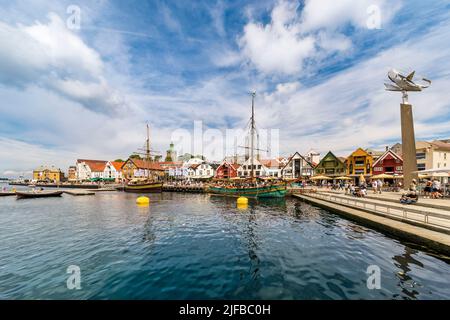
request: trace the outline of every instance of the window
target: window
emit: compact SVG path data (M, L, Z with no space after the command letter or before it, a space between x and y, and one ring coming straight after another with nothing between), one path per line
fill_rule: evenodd
M426 159L426 153L424 152L419 152L421 153L416 153L416 159L418 160L422 160Z
M418 164L418 170L421 171L425 170L426 169L425 164L426 163L422 163Z
M448 159L447 158L447 153L444 153L444 160Z
M364 166L365 164L365 159L363 158L355 158L355 166L359 166L357 167Z

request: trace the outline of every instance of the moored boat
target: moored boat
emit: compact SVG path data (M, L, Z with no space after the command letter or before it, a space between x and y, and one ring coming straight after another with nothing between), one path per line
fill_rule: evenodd
M17 194L14 192L0 192L0 197L5 196L13 196Z
M241 197L242 196L252 198L281 198L286 196L287 189L285 184L276 184L274 185L265 186L257 187L233 187L229 188L225 187L209 187L208 192L215 194L227 196Z
M159 182L145 181L138 181L136 182L131 182L125 185L123 189L125 192L142 193L162 193L163 183Z
M151 174L152 166L150 154L151 154L150 145L150 138L149 127L147 123L147 137L145 147L145 159L142 166L143 174L138 175L143 178L140 178L131 180L127 184L122 187L125 192L142 193L161 193L163 190L163 184L158 177Z
M284 183L257 183L258 178L256 173L255 175L255 167L256 169L254 150L261 151L260 149L255 148L255 134L258 138L257 129L255 123L255 100L256 92L252 92L252 111L250 121L249 123L250 147L246 148L250 150L250 176L247 182L243 184L239 184L211 186L207 189L209 193L221 195L225 196L259 198L282 198L286 196L287 190L287 185Z
M16 191L15 195L16 194L18 199L31 198L37 198L56 197L60 197L63 193L63 191L34 191L28 192Z

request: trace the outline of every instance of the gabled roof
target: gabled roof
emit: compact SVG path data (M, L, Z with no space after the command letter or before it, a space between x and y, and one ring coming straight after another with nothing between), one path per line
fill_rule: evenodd
M121 171L122 165L123 167L124 162L110 161L111 165L118 171Z
M184 163L181 161L166 161L162 162L157 162L161 165L181 165Z
M367 156L371 156L368 151L365 150L361 148L359 148L357 149L350 154L348 158L354 156L354 154L358 153L362 153L361 152Z
M377 166L379 162L380 162L386 158L389 154L395 159L402 161L403 161L402 157L398 155L390 149L389 149L374 162L373 167Z
M377 158L381 156L386 152L384 151L380 151L368 148L368 149L365 150L367 153L373 157Z
M227 160L223 160L221 164L215 169L217 169L224 166L232 167L235 171L236 170L241 166L239 164L235 163L228 162Z
M263 165L268 168L279 168L280 166L280 162L278 160L274 159L268 159L264 160L260 160L260 163Z
M335 156L330 150L320 161L318 165L315 167L318 167L322 165L323 161L329 157L331 157L336 160L340 162L343 166L346 160L347 159L343 159L345 158Z
M437 140L430 143L437 148L437 149L442 150L450 151L450 143L448 143L441 141L440 141Z
M315 163L309 161L303 156L298 152L295 152L288 160L288 161L284 167L281 169L283 170L288 166L296 155L300 156L303 160L313 168L314 168L318 165L317 164L313 164Z
M102 160L91 160L83 159L79 159L78 158L77 163L84 163L90 168L91 172L102 172L104 171L108 161Z
M240 164L234 163L230 165L236 170L240 167Z
M127 162L129 161L133 162L135 166L139 169L149 170L158 171L164 171L164 169L160 166L158 162L149 162L144 160L138 159L133 159L131 158L127 160Z
M60 169L53 166L49 167L50 166L41 166L36 169L32 171L38 172L36 171L40 172L44 171L57 172L61 172L61 170Z

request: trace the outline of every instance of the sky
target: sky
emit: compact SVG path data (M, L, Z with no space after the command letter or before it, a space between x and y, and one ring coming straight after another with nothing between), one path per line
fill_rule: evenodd
M381 149L400 141L400 94L385 91L383 84L391 67L406 72L416 70L417 78L426 77L433 81L432 86L423 92L409 94L414 108L416 139L450 139L450 1L384 0L227 1L223 0L176 1L112 0L82 1L0 0L0 176L11 177L29 173L38 165L54 165L65 170L79 158L112 160L126 157L144 145L146 123L150 124L152 148L164 154L173 139L179 152L198 151L189 149L186 134L194 135L195 124L201 120L203 153L213 160L234 152L235 142L224 139L226 148L222 153L213 151L221 142L217 135L231 129L244 129L251 113L251 92L255 91L256 122L260 131L271 130L278 141L269 147L284 155L315 149L324 155L330 150L340 156L346 156L358 147Z

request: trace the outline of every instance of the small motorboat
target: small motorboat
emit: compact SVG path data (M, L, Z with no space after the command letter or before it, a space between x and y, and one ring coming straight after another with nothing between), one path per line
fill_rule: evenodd
M17 191L16 194L18 199L32 198L36 198L55 197L60 197L63 193L63 191L35 191L27 192Z

